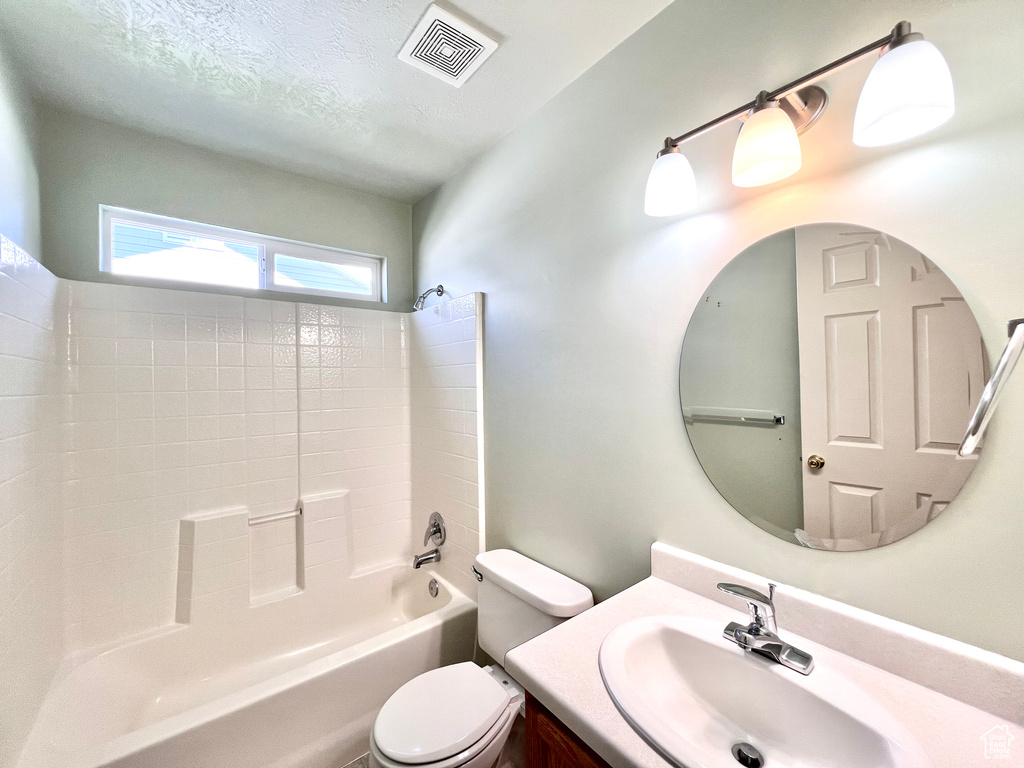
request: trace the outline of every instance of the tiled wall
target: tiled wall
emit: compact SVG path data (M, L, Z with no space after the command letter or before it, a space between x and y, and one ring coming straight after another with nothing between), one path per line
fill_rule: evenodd
M249 603L276 599L293 593L301 586L300 571L302 564L299 552L301 519L297 516L267 519L250 526L249 535Z
M202 624L214 621L222 623L229 612L245 610L261 603L279 600L307 590L334 595L345 590L348 578L353 575L352 522L349 491L303 496L300 509L253 517L245 507L186 516L179 523L176 605L175 620L180 623Z
M383 565L406 564L419 546L428 513L437 509L448 521L449 538L440 572L471 594L476 590L469 570L481 541L477 453L477 376L478 300L474 295L409 314L125 286L59 281L29 258L5 244L0 300L0 398L5 410L0 425L0 628L20 640L0 643L0 673L15 674L2 654L35 634L47 660L188 618L221 587L241 595L243 568L248 601L257 601L303 587L303 577L321 585ZM189 547L205 517L240 508L249 519L297 509L301 497L308 500L308 531L291 519L247 527L245 562L218 563L206 574Z
M296 352L296 308L294 304L188 292L78 282L70 283L68 432L69 442L64 479L65 621L71 648L89 647L174 621L178 558L178 520L188 515L235 507L247 507L251 516L295 508L298 497L298 443Z
M328 493L316 495L304 495L302 501L302 588L315 589L336 585L351 574L353 555L349 492L345 491L338 493Z
M301 495L348 490L356 569L406 561L410 554L409 381L406 317L395 313L115 285L70 282L69 448L64 479L65 624L71 648L89 647L170 623L181 610L177 601L179 520L239 506L252 517L296 509ZM273 523L253 531L252 599L298 586L284 549L297 547L294 523Z
M187 516L180 521L179 528L176 614L177 622L190 623L220 615L226 611L244 608L250 603L250 564L249 515L245 507L213 513Z
M63 653L60 608L61 604L59 484L52 480L59 475L61 438L60 384L62 377L57 355L64 339L59 317L65 303L60 282L11 242L0 236L0 692L0 765L12 765Z
M410 556L410 516L411 494L410 459L409 340L407 315L302 303L298 306L299 402L301 487L303 496L348 489L349 513L352 519L354 572L388 563L406 562Z
M419 550L428 514L436 509L446 518L449 537L439 572L472 596L476 587L470 569L482 539L477 447L480 295L473 295L408 314L59 280L25 253L0 237L0 689L0 765L12 762L62 657L139 633L310 588L332 588L370 568L407 563ZM302 499L303 515L259 523L252 519L297 510Z
M431 511L438 511L445 520L448 537L440 566L441 574L463 591L475 597L476 583L471 571L474 559L482 549L483 540L479 459L480 390L477 385L482 357L479 341L482 337L482 294L471 294L452 301L438 304L411 315L412 349L411 386L412 414L413 542L419 548Z

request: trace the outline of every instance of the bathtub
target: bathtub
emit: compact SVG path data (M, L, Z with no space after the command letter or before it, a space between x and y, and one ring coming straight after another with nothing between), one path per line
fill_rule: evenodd
M402 566L385 569L349 580L330 597L305 592L242 611L218 626L178 626L95 655L64 671L51 686L18 768L172 768L333 768L343 766L367 752L371 725L382 704L402 684L432 667L472 659L475 643L476 604L431 572ZM430 597L427 583L435 577L440 585L437 597Z

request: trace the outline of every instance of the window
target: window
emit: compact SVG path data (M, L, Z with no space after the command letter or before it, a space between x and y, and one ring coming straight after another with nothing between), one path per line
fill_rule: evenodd
M367 255L121 209L101 205L101 270L119 276L204 284L255 290L263 289L382 302L382 259Z

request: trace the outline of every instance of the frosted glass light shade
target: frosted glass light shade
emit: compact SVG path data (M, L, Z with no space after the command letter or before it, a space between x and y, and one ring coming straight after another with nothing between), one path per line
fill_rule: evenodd
M677 215L683 213L692 205L696 195L696 182L693 170L685 156L678 152L667 152L657 158L650 172L646 188L644 210L647 215L656 217Z
M934 45L924 40L917 40L893 48L880 57L870 72L860 95L854 119L853 141L857 146L868 147L885 146L913 138L936 128L949 120L954 115L954 93L950 70L942 55Z
M788 177L800 169L802 162L800 145L796 130L789 116L777 104L773 103L754 112L742 126L734 150L732 173L733 185L740 187L753 187L769 184Z

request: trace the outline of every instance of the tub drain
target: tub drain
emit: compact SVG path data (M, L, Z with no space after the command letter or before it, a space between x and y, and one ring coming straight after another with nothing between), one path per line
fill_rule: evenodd
M431 579L428 585L428 590L431 597L436 598L439 592L439 585L436 579Z
M739 764L747 768L761 768L765 762L763 757L759 751L749 743L743 742L734 745L731 750L733 756Z

